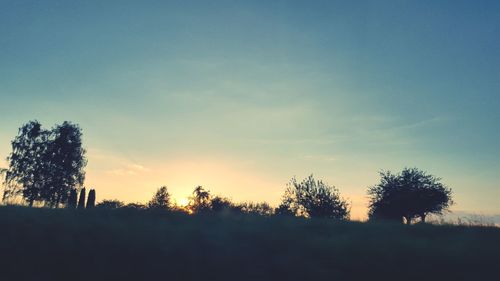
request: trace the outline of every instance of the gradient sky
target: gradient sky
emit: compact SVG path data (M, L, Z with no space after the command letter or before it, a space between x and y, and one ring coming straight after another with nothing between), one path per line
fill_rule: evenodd
M378 182L378 172L416 166L442 178L454 191L456 204L453 210L489 214L500 213L500 4L496 1L64 1L0 1L0 157L5 158L10 153L10 141L23 123L36 118L48 128L67 119L81 125L88 159L86 186L97 189L98 200L115 198L130 202L148 200L160 185L167 185L177 202L187 196L196 185L203 185L214 193L231 197L234 201L267 201L276 205L290 177L302 178L311 173L335 186L352 202L353 218L364 218L366 211L366 188Z

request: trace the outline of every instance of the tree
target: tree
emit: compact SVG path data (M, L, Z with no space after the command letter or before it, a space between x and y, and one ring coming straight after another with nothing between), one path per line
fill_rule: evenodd
M216 196L212 198L211 197L210 204L211 210L215 212L225 212L234 210L237 208L230 199L220 196Z
M69 122L66 122L53 128L51 132L51 140L48 144L48 153L45 161L50 165L50 182L49 187L43 190L43 198L48 201L49 205L57 208L60 203L66 203L69 190L82 186L85 178L84 168L87 163L85 156L86 151L82 148L81 131L78 125L73 124Z
M244 204L237 204L231 201L231 199L221 196L215 196L211 198L210 199L210 209L212 212L219 213L231 213L235 214L243 212L242 207L243 209Z
M297 212L297 209L296 198L294 194L294 189L290 188L290 185L288 185L282 198L280 205L276 208L274 212L276 215L285 216L295 216Z
M86 191L85 187L81 189L79 198L78 203L78 209L84 209L85 207L85 203Z
M198 186L193 190L193 194L190 198L189 197L190 201L187 207L190 212L193 213L201 213L206 212L211 210L211 196L209 191L204 189L202 186Z
M349 219L350 210L347 201L340 197L339 191L334 186L330 186L322 181L316 181L312 175L300 182L300 184L294 177L288 185L280 205L276 211L279 214L291 214L299 216L303 216L313 218L329 218L341 220L345 220Z
M88 196L86 207L88 209L94 208L95 206L96 197L96 193L94 189L90 189Z
M77 191L74 189L72 189L69 194L67 207L69 208L76 209L77 205Z
M260 203L246 202L248 203L243 203L238 206L241 210L244 213L257 215L264 216L270 216L274 214L274 210L269 204L265 202Z
M139 210L143 210L147 208L148 206L145 205L140 203L129 203L124 206L123 207L123 208L130 209Z
M35 202L42 199L41 195L42 191L46 187L45 183L47 179L48 168L45 161L45 157L47 153L47 144L49 136L48 132L42 129L41 125L37 120L29 122L21 127L18 134L11 143L12 148L12 152L7 159L9 166L5 174L5 187L3 198L4 200L21 194L31 208Z
M383 219L404 221L410 225L414 219L419 218L424 223L428 214L439 214L453 204L451 196L453 192L439 181L442 180L416 168L406 168L399 174L393 174L389 171L380 173L381 179L379 184L369 188L368 193L370 198L369 205L369 219Z
M124 203L118 200L103 200L96 205L97 208L109 209L113 209L122 208L124 205Z
M163 186L158 189L153 197L148 203L148 208L153 209L161 209L165 210L170 208L170 195L168 191L166 186Z
M38 201L52 207L56 207L67 202L69 196L72 189L78 189L83 183L85 175L83 170L86 164L85 151L82 147L80 128L76 125L66 122L49 130L43 130L39 121L31 121L19 128L19 132L12 142L12 152L7 159L9 164L6 174L4 184L6 188L3 196L4 200L21 195L30 207Z

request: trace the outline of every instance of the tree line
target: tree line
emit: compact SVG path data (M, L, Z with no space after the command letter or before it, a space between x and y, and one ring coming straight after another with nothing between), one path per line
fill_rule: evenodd
M126 204L117 200L104 200L96 204L96 190L91 189L86 200L86 190L83 186L85 175L84 169L87 163L82 143L82 133L80 127L69 122L65 122L48 130L43 129L38 121L31 121L19 128L19 132L12 142L12 151L7 160L9 164L8 168L3 170L5 188L2 200L6 201L14 197L21 197L30 207L37 203L43 206L54 208L62 206L79 209L100 208L116 209L123 208L183 211L192 214L215 213L243 213L267 216L275 215L314 218L325 218L339 220L350 220L350 204L347 199L343 198L336 187L310 176L301 181L293 177L287 185L278 207L274 208L266 203L235 203L223 196L215 196L200 185L194 189L187 206L178 206L172 202L171 197L166 186L161 186L147 204L135 203ZM380 183L368 188L369 210L368 216L370 220L389 220L403 222L410 224L418 220L424 222L429 214L440 214L453 204L451 189L441 183L441 179L416 168L405 168L400 173L380 172Z

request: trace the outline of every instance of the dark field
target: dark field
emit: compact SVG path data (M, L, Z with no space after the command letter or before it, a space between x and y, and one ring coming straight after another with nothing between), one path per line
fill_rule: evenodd
M182 214L124 210L92 210L80 211L0 207L0 280L7 280L304 280L500 280L500 228L419 225L409 226L400 225L359 223L353 222L341 223L325 220L308 220L296 218L218 215L190 216Z

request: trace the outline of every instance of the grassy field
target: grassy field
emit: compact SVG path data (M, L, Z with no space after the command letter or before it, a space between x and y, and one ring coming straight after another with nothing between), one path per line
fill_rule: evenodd
M172 213L142 212L131 210L92 210L88 211L36 209L16 207L0 207L0 280L264 280L478 280L500 280L500 228L418 225L412 226L348 222L342 223L325 220L308 220L295 218L218 215L192 216Z

